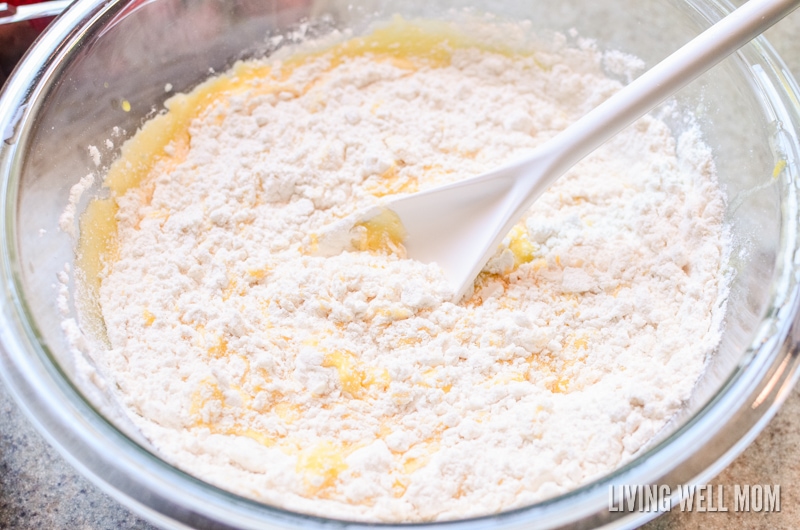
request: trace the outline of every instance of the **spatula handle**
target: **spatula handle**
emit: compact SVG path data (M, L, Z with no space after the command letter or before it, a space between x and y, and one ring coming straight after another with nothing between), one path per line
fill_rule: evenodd
M581 118L553 139L550 146L557 159L551 177L553 181L564 172L630 124L716 64L800 6L800 0L751 0L715 24Z

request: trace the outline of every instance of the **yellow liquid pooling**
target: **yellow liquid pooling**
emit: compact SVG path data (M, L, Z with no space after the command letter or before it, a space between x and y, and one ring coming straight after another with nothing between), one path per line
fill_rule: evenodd
M363 231L358 250L364 251L387 252L405 254L402 245L406 237L406 231L398 215L394 212L388 209L383 209L379 214L365 221L356 224L356 228L361 228Z

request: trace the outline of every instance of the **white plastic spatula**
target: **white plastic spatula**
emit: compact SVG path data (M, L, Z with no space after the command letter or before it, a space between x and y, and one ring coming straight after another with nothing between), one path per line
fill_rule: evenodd
M634 81L527 157L481 175L448 185L389 201L384 205L398 215L406 231L405 245L408 257L427 263L436 262L442 267L456 293L456 300L461 299L487 261L495 252L502 239L530 206L558 177L617 133L704 72L798 7L800 0L751 0L740 8L707 30Z

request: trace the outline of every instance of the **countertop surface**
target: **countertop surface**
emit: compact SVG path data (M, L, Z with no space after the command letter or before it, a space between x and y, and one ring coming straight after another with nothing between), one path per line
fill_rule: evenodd
M153 529L151 525L134 515L73 470L31 425L6 390L0 384L0 529L67 529L84 530L107 529ZM705 513L672 511L645 525L648 530L755 528L800 528L800 410L800 390L795 389L777 415L749 448L711 482L731 487L735 484L781 484L781 511L773 513ZM767 33L768 39L778 51L796 78L800 80L800 10L791 15Z

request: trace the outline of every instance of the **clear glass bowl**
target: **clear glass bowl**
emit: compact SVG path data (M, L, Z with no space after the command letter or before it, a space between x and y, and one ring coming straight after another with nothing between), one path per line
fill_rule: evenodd
M365 525L305 516L244 499L199 481L160 460L116 412L113 401L101 391L76 387L73 361L61 328L62 317L56 303L56 275L73 261L73 241L56 227L73 184L94 167L86 147L100 146L105 160L112 159L118 147L106 149L103 143L115 125L130 137L145 118L163 104L167 82L177 91L189 89L214 70L221 71L240 58L261 55L271 50L266 35L281 34L306 16L320 32L335 27L363 28L369 20L396 13L437 17L455 7L472 6L507 17L532 20L533 30L566 32L572 28L604 47L633 53L652 65L732 9L728 3L709 0L642 0L626 4L580 0L404 2L306 2L302 0L184 0L129 1L79 0L48 29L11 78L0 103L0 173L2 177L2 352L0 363L3 379L37 426L74 466L135 512L164 527L294 528L316 526L359 528ZM466 528L502 528L582 526L631 526L657 514L608 511L609 485L635 484L687 484L708 479L741 452L770 419L791 388L798 373L798 253L798 132L800 125L797 85L765 40L758 39L681 92L675 100L680 107L694 111L715 154L719 177L728 197L727 219L736 239L730 265L736 271L728 303L723 340L686 409L636 458L615 472L581 488L539 504L490 517L438 524ZM130 112L123 111L122 100L130 102ZM677 133L684 124L670 123Z

